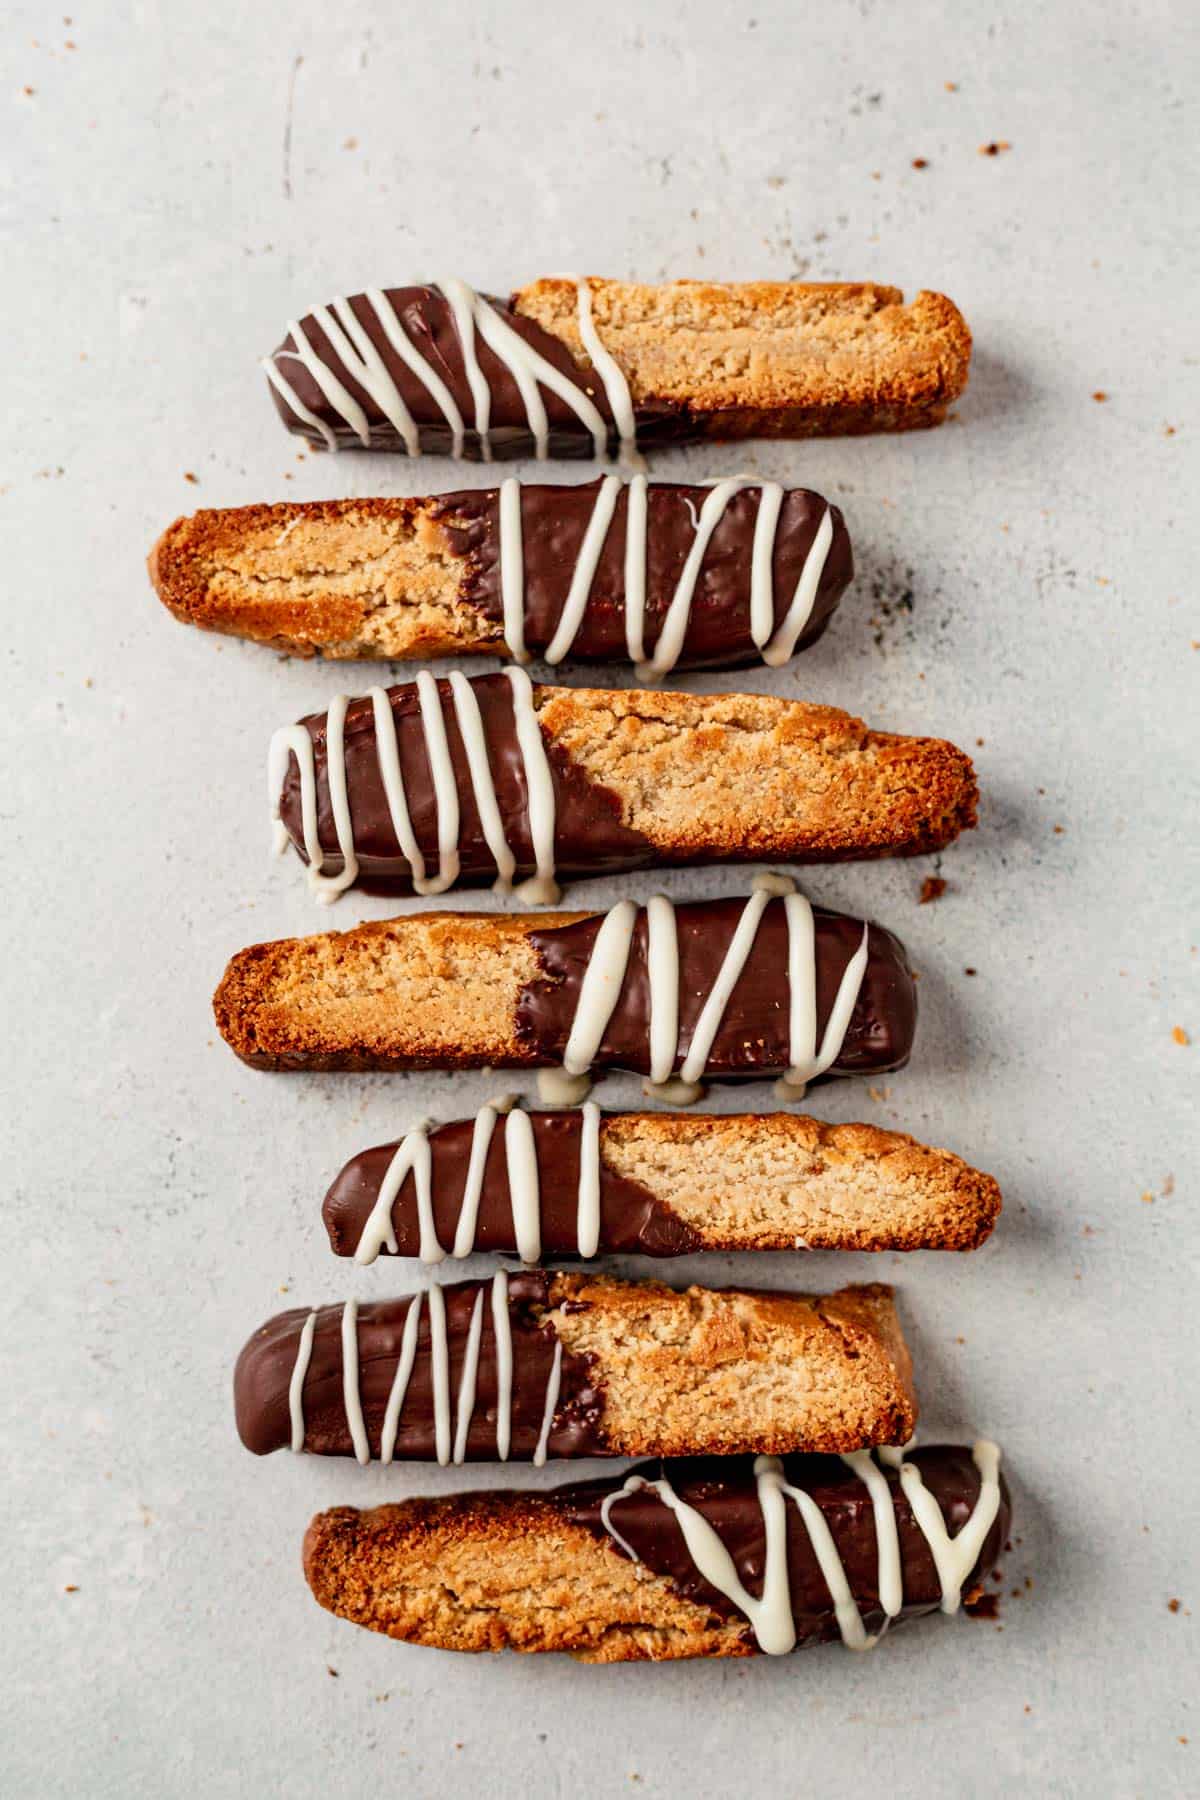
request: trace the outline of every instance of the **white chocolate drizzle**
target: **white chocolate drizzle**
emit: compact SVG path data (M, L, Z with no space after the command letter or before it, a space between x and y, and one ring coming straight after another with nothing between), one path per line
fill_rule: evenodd
M308 1315L301 1330L296 1357L289 1384L289 1412L291 1427L290 1449L296 1454L303 1450L305 1434L305 1423L303 1407L303 1385L311 1357L317 1314L314 1308Z
M789 608L776 631L773 554L785 491L781 485L740 474L711 484L698 517L694 516L695 535L664 616L652 657L645 650L648 542L648 482L640 474L628 481L624 565L626 649L640 679L652 681L673 671L684 652L701 573L712 538L734 496L746 488L758 488L760 497L751 554L750 635L765 664L775 668L789 660L811 616L833 537L832 513L826 506L804 561ZM610 475L600 481L559 618L541 660L554 667L569 656L585 617L588 600L622 489L621 478ZM515 663L532 660L526 641L526 593L520 480L509 476L498 492L499 573L504 640Z
M553 777L535 709L532 685L524 670L512 666L503 671L511 686L514 727L526 785L528 818L535 865L535 876L513 889L516 859L506 839L479 703L467 678L457 670L447 678L483 835L498 870L493 890L537 904L555 904L561 892L555 880L556 803ZM415 681L424 744L437 812L438 872L430 876L413 830L400 756L398 726L387 690L376 685L367 692L373 708L374 743L380 778L399 850L410 870L414 893L440 895L459 880L461 811L440 692L433 674L422 669ZM326 769L330 806L342 869L324 874L325 853L319 837L317 780L314 742L303 724L285 726L273 733L268 756L268 792L276 852L283 853L290 837L281 817L282 794L290 757L295 757L300 779L301 836L308 863L308 882L319 904L329 904L356 881L359 869L347 782L345 719L351 698L339 693L330 701L326 717Z
M869 961L869 923L864 922L861 943L845 967L821 1041L817 1046L817 962L815 926L811 904L787 877L766 873L757 877L720 967L702 1005L687 1052L677 1073L680 979L677 927L673 903L665 896L654 896L647 905L647 958L650 1080L643 1085L647 1095L679 1106L693 1103L703 1091L702 1080L731 997L750 957L766 907L772 898L783 897L788 934L789 1064L785 1078L789 1096L803 1094L805 1085L831 1069L843 1047ZM603 917L583 977L561 1068L539 1073L538 1088L544 1100L568 1104L588 1091L588 1077L623 990L637 919L637 906L621 900Z
M357 1346L357 1301L352 1299L343 1306L341 1335L344 1406L356 1457L360 1465L370 1461L370 1449L361 1402Z
M454 319L474 411L473 426L484 462L492 460L491 390L477 357L476 337L482 340L507 370L519 391L538 461L549 455L549 424L540 389L544 387L564 401L591 436L596 457L608 455L609 426L588 395L521 336L503 313L461 279L444 279L438 284ZM395 380L346 296L311 310L343 372L368 394L412 457L420 453L419 430ZM317 431L329 451L339 449L338 434L301 401L279 363L299 363L313 380L327 403L365 449L371 446L371 422L331 361L322 357L298 320L287 325L293 348L280 350L261 362L269 380L296 418ZM431 396L450 430L453 456L463 456L466 423L446 383L412 341L389 294L374 287L363 295L391 347ZM576 285L579 335L605 390L622 451L633 452L636 439L633 403L625 376L600 339L593 318L590 284L584 277L568 276Z
M438 1264L448 1255L460 1260L474 1253L488 1152L501 1108L494 1102L483 1106L475 1117L465 1182L452 1248L448 1253L438 1240L433 1207L433 1161L430 1143L431 1121L422 1120L397 1144L353 1254L359 1265L373 1264L384 1245L395 1255L398 1249L393 1215L395 1204L408 1174L413 1176L419 1231L418 1256L423 1263ZM529 1115L518 1108L509 1110L503 1133L515 1252L527 1265L539 1262L542 1252L540 1182L535 1132ZM599 1242L601 1181L600 1108L590 1101L582 1109L577 1200L577 1245L580 1258L594 1257Z
M423 1300L428 1308L436 1459L441 1466L462 1464L467 1458L469 1435L476 1408L478 1373L482 1344L485 1286L480 1285L473 1305L456 1393L452 1407L448 1332L444 1293L437 1285L413 1295L406 1315L399 1353L380 1434L380 1462L392 1463L405 1401L416 1358ZM495 1423L497 1460L508 1461L510 1452L514 1365L507 1272L499 1270L490 1284L490 1312L495 1343L497 1387ZM342 1308L340 1327L343 1405L354 1453L360 1465L371 1461L371 1448L362 1405L358 1345L358 1302L350 1299ZM317 1311L308 1314L300 1331L289 1386L292 1451L300 1452L304 1445L303 1387L311 1359ZM545 1395L541 1428L532 1459L537 1466L544 1464L561 1386L562 1342L556 1339Z
M601 1523L615 1543L635 1562L641 1560L611 1519L612 1508L628 1495L648 1487L674 1515L698 1574L745 1615L764 1654L787 1654L796 1644L787 1555L787 1501L797 1506L833 1605L842 1642L853 1651L872 1649L904 1605L899 1535L891 1487L867 1450L859 1450L841 1458L869 1489L877 1542L877 1589L885 1627L876 1635L866 1631L833 1536L819 1505L808 1492L787 1482L780 1457L757 1456L754 1471L765 1536L765 1559L761 1596L748 1592L721 1537L700 1511L681 1499L667 1478L648 1480L635 1474L602 1501ZM918 1465L904 1460L904 1450L881 1448L879 1457L899 1472L899 1483L932 1556L941 1588L941 1611L953 1614L960 1606L962 1588L975 1565L1000 1507L999 1448L989 1440L978 1440L971 1451L981 1482L972 1515L952 1539L940 1507L924 1484Z

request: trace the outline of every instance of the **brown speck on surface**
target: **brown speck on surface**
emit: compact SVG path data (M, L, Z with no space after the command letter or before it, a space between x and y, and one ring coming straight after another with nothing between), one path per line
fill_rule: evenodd
M979 154L993 157L1011 149L1013 145L1007 140L994 140L979 147Z
M352 136L346 139L343 144L343 148L350 151L355 150L358 146L358 141L356 137Z
M1162 1197L1170 1197L1175 1192L1175 1179L1173 1174L1168 1174L1164 1179L1160 1192Z
M946 92L951 93L958 91L958 83L951 81L944 81L944 88Z
M1174 1614L1178 1614L1181 1609L1181 1602L1177 1597L1173 1597L1168 1600L1167 1605L1168 1611Z
M72 1594L78 1592L79 1588L77 1584L67 1584L64 1588L64 1593ZM1172 1605L1173 1610L1178 1610L1178 1602L1173 1602Z
M1148 1190L1142 1192L1141 1197L1142 1204L1153 1205L1155 1202L1155 1196Z
M184 471L184 478L189 484L198 485L198 477L194 472L188 471Z
M31 86L25 85L22 90L23 94L27 97L33 97L37 91Z
M1109 397L1107 391L1103 390L1095 390L1092 394L1093 401L1099 403L1105 403Z
M985 743L985 739L982 737L977 737L975 741L977 747L983 747Z
M947 881L943 878L936 876L926 876L922 882L919 894L919 904L927 904L935 901L942 897L947 888Z
M912 159L912 167L917 170L923 170L929 166L927 158L921 157L917 157Z
M1031 1705L1027 1704L1024 1707L1025 1714L1031 1714L1032 1710Z
M975 977L977 974L977 968L970 966L964 968L964 975L968 977Z
M1053 833L1056 835L1063 835L1065 832L1065 827L1059 824L1055 824L1053 827Z
M1164 426L1163 435L1169 437L1175 435L1177 428L1174 426L1169 424Z
M327 1672L330 1677L338 1678L339 1672L333 1667L327 1664Z
M964 1346L966 1342L965 1336L959 1335L955 1338L956 1345Z
M1191 1041L1188 1033L1183 1027L1176 1025L1172 1031L1172 1037L1175 1044L1184 1047L1189 1046Z

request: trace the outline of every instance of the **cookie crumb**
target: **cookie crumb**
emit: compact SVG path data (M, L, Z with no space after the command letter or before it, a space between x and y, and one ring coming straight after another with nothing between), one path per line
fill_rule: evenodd
M995 140L986 144L979 146L979 154L993 157L1003 152L1010 150L1012 146L1009 140Z
M184 480L193 485L198 485L198 477L194 472L188 471L184 471Z
M339 1671L330 1665L327 1665L327 1672L330 1677L337 1678L339 1677Z
M927 158L922 157L917 157L912 159L912 167L917 170L921 170L925 169L929 166Z
M1177 1045L1185 1047L1190 1045L1190 1037L1186 1030L1182 1027L1177 1025L1173 1028L1172 1035L1173 1040Z
M947 881L943 878L936 876L926 876L922 883L919 894L919 904L923 905L937 900L945 893L947 886Z
M996 1620L1000 1613L1000 1596L995 1593L982 1593L974 1599L964 1602L964 1609L971 1618L985 1620Z
M72 1594L80 1591L78 1584L66 1584L63 1589L64 1593ZM1179 1602L1171 1602L1173 1610L1178 1610Z
M1167 1603L1167 1610L1173 1614L1179 1614L1181 1607L1181 1601L1175 1597L1171 1597Z
M951 81L944 81L944 91L951 93L958 91L958 83Z
M968 977L975 977L977 974L977 968L969 966L964 968L964 975Z
M1104 403L1110 398L1106 390L1095 390L1091 396L1094 402L1100 403Z

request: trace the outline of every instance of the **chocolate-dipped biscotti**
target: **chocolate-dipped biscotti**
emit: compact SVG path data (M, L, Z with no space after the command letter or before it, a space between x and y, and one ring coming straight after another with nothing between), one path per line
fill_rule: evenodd
M758 695L714 695L534 686L520 668L469 680L458 672L440 683L424 670L415 681L357 699L337 695L327 711L275 732L267 777L280 849L290 841L305 858L316 897L328 902L357 880L377 891L437 894L460 882L492 882L502 891L533 877L524 897L551 904L559 897L555 879L693 862L826 861L921 853L943 847L976 821L977 786L970 758L946 741L872 732L859 720L832 708Z
M538 1270L439 1287L403 1299L290 1311L270 1320L245 1345L235 1371L235 1411L242 1442L258 1455L289 1447L323 1455L450 1462L592 1456L847 1450L908 1441L916 1419L910 1360L887 1286L854 1287L817 1299L789 1293L689 1290Z
M996 1445L983 1439L974 1445L846 1455L692 1459L675 1464L646 1463L627 1476L561 1487L545 1493L477 1492L437 1499L414 1499L364 1512L343 1506L316 1516L305 1537L303 1567L316 1600L341 1618L404 1641L457 1651L564 1651L594 1663L779 1653L839 1637L853 1651L873 1648L890 1625L936 1610L951 1614L974 1595L1008 1542L1012 1511Z
M915 1032L916 988L903 945L878 925L814 907L775 878L770 889L756 885L748 898L674 904L658 895L643 908L622 900L605 914L549 913L518 916L437 912L357 926L349 931L255 945L234 955L213 998L218 1029L236 1053L252 1066L281 1070L519 1067L558 1071L540 1084L548 1098L582 1098L592 1069L623 1068L647 1075L665 1099L697 1099L702 1078L785 1074L794 1094L825 1073L880 1073L907 1061Z
M352 499L209 510L175 520L154 546L148 566L158 595L178 619L207 629L262 641L288 652L337 658L419 658L498 652L517 660L633 662L647 679L676 668L734 667L757 659L776 667L820 637L853 573L850 544L841 512L814 493L738 475L703 487L624 481L612 475L582 486L524 484L512 477L500 487L425 497Z
M705 1116L602 1113L593 1101L576 1112L529 1112L484 1106L474 1119L414 1127L403 1139L364 1150L343 1166L324 1199L323 1218L334 1253L367 1264L383 1252L435 1262L480 1251L517 1255L527 1264L551 1257L625 1252L667 1258L702 1251L975 1249L989 1235L1001 1207L997 1183L948 1151L926 1147L907 1136L862 1124L832 1125L790 1114Z
M787 438L905 429L938 424L966 384L972 340L958 309L943 295L923 291L907 306L899 289L867 283L677 281L656 286L577 276L537 280L503 302L456 281L368 291L330 303L290 322L283 342L262 364L284 425L320 449L355 447L483 458L523 456L594 456L702 439Z

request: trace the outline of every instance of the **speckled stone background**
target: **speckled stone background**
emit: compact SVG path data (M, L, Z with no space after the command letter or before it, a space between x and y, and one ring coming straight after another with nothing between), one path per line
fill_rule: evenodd
M110 4L16 1L4 20L5 439L0 468L6 619L7 1120L3 1442L5 1502L0 1789L19 1796L630 1794L1178 1795L1198 1788L1195 1076L1200 1050L1196 821L1196 407L1195 10L1182 4L659 5ZM410 1286L408 1267L355 1272L329 1258L316 1214L325 1183L347 1155L425 1113L470 1112L495 1081L268 1076L243 1069L214 1036L208 998L228 954L247 941L322 927L295 864L268 861L262 766L269 730L334 693L343 675L177 627L148 592L142 557L169 518L201 504L432 488L464 479L449 463L303 456L278 428L254 363L293 313L343 290L454 271L493 291L565 266L613 274L875 278L952 293L976 332L972 384L952 423L936 434L664 456L655 472L698 477L740 466L819 487L846 509L861 574L820 648L753 685L848 705L881 725L945 733L975 752L985 795L979 832L939 860L814 872L810 893L883 918L906 937L921 975L922 1024L912 1068L881 1085L820 1090L814 1110L911 1128L995 1170L1007 1196L1001 1229L975 1258L695 1260L680 1276L826 1285L880 1274L898 1281L930 1434L985 1430L1002 1441L1020 1510L997 1623L928 1620L863 1659L832 1649L774 1663L590 1670L562 1661L453 1659L371 1638L315 1609L298 1570L299 1535L316 1507L487 1481L486 1468L456 1475L246 1456L233 1433L228 1378L243 1337L280 1306ZM739 878L705 872L666 879L672 894L726 891ZM948 880L938 904L917 906L923 875ZM610 1081L605 1101L632 1104L637 1085ZM348 897L335 922L366 916L374 903Z

